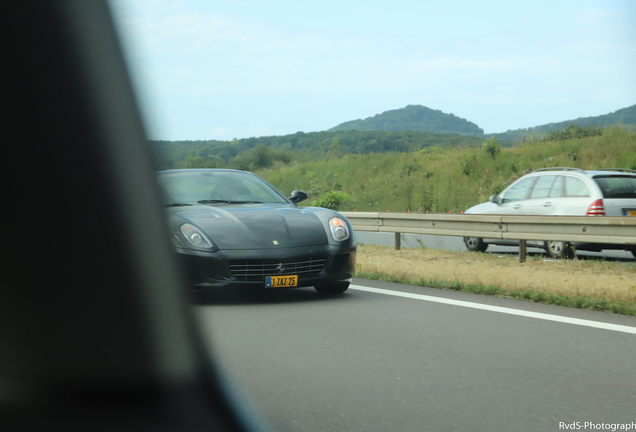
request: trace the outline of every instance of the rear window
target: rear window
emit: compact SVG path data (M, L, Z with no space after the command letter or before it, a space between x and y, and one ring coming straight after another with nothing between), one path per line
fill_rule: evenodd
M602 192L604 198L636 198L636 176L620 175L609 175L605 176L598 176L593 178Z

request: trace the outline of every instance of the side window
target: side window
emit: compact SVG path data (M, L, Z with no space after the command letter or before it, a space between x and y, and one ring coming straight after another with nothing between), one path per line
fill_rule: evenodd
M542 176L537 179L531 192L530 199L539 198L544 198L548 197L551 188L557 176Z
M557 176L557 178L553 184L551 188L548 196L551 197L559 197L563 196L563 181L564 177L562 176Z
M566 196L571 197L586 196L590 196L589 191L583 181L579 179L572 177L565 177L565 186Z
M533 177L522 180L516 184L511 187L505 194L503 198L503 202L517 201L518 200L526 199L531 188L537 177Z

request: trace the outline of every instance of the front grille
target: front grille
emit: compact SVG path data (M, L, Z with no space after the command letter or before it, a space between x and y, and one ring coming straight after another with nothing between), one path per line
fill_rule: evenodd
M232 260L229 264L230 271L235 278L244 281L259 281L268 276L291 275L297 275L301 278L314 276L320 273L324 268L327 257L321 256L309 256L291 259L245 260Z

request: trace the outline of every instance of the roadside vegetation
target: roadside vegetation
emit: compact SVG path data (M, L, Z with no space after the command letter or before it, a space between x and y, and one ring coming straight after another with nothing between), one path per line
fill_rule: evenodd
M462 135L451 132L444 133L407 130L397 131L365 131L348 130L344 131L300 132L289 135L239 139L228 141L149 141L149 147L154 150L158 169L191 168L229 168L249 171L292 163L299 163L315 160L323 160L333 155L360 154L398 152L410 152L436 146L479 146L484 137ZM512 142L502 141L502 145L512 145Z
M532 256L524 263L518 263L518 256L449 251L421 248L410 248L397 251L388 246L359 245L357 260L357 276L363 278L497 296L576 308L611 312L628 315L636 315L636 266L596 260L584 260L544 261L542 257Z
M490 195L498 194L516 179L538 168L551 167L572 167L584 169L605 168L619 168L636 169L636 132L618 127L609 127L593 131L582 128L565 130L564 134L553 134L549 139L530 140L505 149L492 137L483 141L481 146L434 146L411 152L400 152L361 154L342 154L337 147L332 148L325 159L287 164L277 162L270 167L254 171L286 194L296 189L308 192L310 200L306 205L324 204L326 198L338 193L341 197L333 208L339 210L417 212L460 212L476 204L487 201Z

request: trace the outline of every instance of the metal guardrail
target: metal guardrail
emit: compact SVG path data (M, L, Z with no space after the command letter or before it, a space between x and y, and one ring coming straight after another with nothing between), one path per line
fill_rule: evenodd
M525 240L582 242L630 245L636 245L636 217L565 216L516 216L460 214L432 214L361 212L340 212L352 222L354 230L361 231L390 232L396 233L396 249L400 248L400 234L403 233L520 240L520 260L522 255L525 261Z

